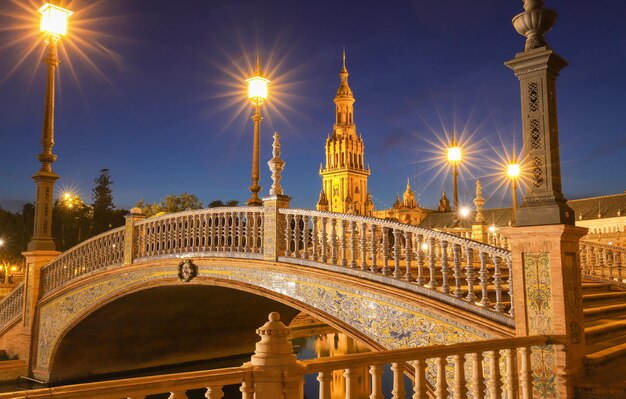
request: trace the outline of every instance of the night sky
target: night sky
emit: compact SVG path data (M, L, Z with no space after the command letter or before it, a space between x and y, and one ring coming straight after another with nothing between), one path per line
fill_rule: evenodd
M261 195L266 196L271 183L266 163L271 157L271 136L276 129L282 136L282 156L286 163L282 184L294 207L314 208L320 189L319 164L324 160L324 142L334 123L334 96L338 86L342 47L346 48L351 87L356 98L355 122L366 143L365 156L373 172L368 183L377 209L390 207L409 177L423 207L435 207L442 190L453 191L449 171L442 169L440 141L455 130L470 153L461 173L460 199L467 204L473 198L475 178L482 179L489 206L509 206L510 196L493 175L503 154L522 146L518 79L502 64L523 49L524 39L512 29L511 18L523 10L521 0L458 0L325 1L273 0L126 0L74 1L63 3L76 12L70 19L70 33L62 45L56 112L55 172L61 176L55 187L74 189L90 204L94 178L102 168L110 168L115 205L129 209L140 199L156 201L170 193L193 192L206 204L215 199L244 201L249 197L252 126L243 80L253 71L250 63L259 49L264 70L271 81L270 96L261 127ZM559 19L547 38L552 48L570 63L557 81L563 184L567 199L618 193L625 191L626 105L626 2L614 0L546 0L546 6L559 12ZM34 198L34 183L30 178L38 168L45 75L36 10L42 3L34 0L0 0L0 206L13 211Z

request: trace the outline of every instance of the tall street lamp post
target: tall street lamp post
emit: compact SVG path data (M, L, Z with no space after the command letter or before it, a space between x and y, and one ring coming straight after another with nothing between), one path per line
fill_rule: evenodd
M461 147L457 144L455 136L453 136L452 144L450 146L447 151L448 161L452 166L452 172L454 189L453 192L453 202L454 210L458 211L459 202L458 199L458 165L461 161Z
M516 224L517 200L516 189L517 191L517 180L520 175L520 164L514 162L507 165L507 174L511 181L512 193L512 206L513 204L512 213L512 225L515 226Z
M38 159L41 163L41 168L33 177L36 184L36 199L34 229L33 237L28 245L28 251L43 250L54 250L55 247L51 232L53 195L54 183L60 177L52 171L52 163L58 158L51 152L54 145L54 109L55 87L55 73L60 61L58 57L58 45L62 36L67 35L68 21L73 12L47 2L37 11L41 14L40 31L44 33L44 38L47 48L47 53L43 61L47 66L47 81L44 108L42 135L42 143L43 151L38 155Z
M251 174L252 184L249 188L251 194L250 198L246 202L248 206L261 206L262 202L258 195L261 189L259 185L260 171L259 151L260 131L260 123L262 118L260 112L261 106L268 97L268 86L270 81L261 75L260 66L260 60L257 55L255 76L246 80L248 87L248 97L252 103L255 111L252 117L254 124L253 149L252 158L252 172Z

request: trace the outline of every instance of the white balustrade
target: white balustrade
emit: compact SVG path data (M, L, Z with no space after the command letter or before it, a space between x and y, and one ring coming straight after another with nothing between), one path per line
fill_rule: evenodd
M310 260L307 265L323 264L336 267L337 271L355 274L356 268L394 280L402 280L465 304L469 308L478 307L489 310L507 317L511 317L512 281L510 277L511 255L508 251L454 235L370 217L296 209L280 209L279 213L287 219L284 235L287 249L281 261L302 263L302 259ZM479 297L474 291L478 279L480 290ZM301 249L299 254L295 253L294 248Z

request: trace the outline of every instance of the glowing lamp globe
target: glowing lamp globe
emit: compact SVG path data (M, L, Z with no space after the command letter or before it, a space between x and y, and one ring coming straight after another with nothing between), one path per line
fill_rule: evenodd
M516 178L520 176L520 164L509 164L508 167L507 172L508 176L512 178Z
M470 209L467 207L462 207L459 209L459 213L461 217L465 218L469 216L470 214Z
M461 160L461 147L455 146L453 147L448 148L448 161L454 163L460 162Z
M248 97L254 105L260 105L267 99L268 95L268 85L270 81L260 76L255 76L246 80L248 84Z
M38 11L41 14L40 31L46 33L44 34L58 38L67 34L68 28L68 19L74 13L61 7L46 2Z

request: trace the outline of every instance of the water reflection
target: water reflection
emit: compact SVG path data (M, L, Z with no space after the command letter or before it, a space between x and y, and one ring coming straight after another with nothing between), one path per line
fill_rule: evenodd
M342 333L336 331L323 334L319 334L301 338L292 339L292 344L300 349L297 357L301 360L326 357L340 356L370 351L367 347L358 341ZM353 381L352 397L368 397L370 390L370 380L368 370L366 367L352 369L351 377ZM343 375L343 370L337 370L332 372L331 386L331 399L342 399L346 397L346 384ZM319 393L319 387L316 379L316 375L305 375L305 397L310 398L318 397Z

